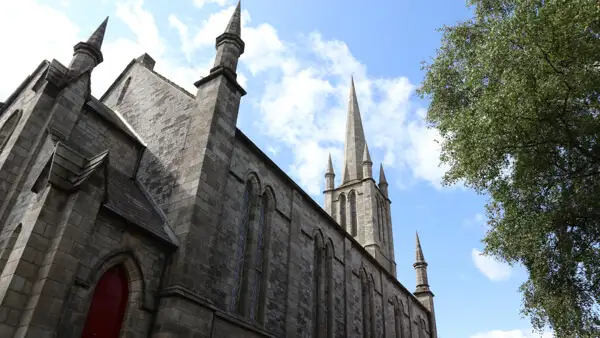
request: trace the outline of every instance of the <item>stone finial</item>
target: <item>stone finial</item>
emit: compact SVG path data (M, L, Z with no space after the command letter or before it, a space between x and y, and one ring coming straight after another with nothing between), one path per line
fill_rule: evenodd
M380 164L379 182L378 185L381 192L387 199L388 197L388 183L384 173L383 164Z
M370 153L367 144L365 143L362 160L363 172L363 178L372 178L372 163Z
M388 184L385 174L382 162L380 165L379 182L379 186L386 185Z
M365 163L372 163L370 153L368 147L369 146L365 143L362 160L364 164Z

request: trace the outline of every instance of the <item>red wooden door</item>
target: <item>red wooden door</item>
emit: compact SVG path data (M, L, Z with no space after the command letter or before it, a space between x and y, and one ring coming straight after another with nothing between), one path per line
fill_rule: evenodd
M126 308L128 297L128 286L126 272L123 265L118 265L105 272L105 273L98 282L93 297L82 334L82 338L119 338L121 328Z

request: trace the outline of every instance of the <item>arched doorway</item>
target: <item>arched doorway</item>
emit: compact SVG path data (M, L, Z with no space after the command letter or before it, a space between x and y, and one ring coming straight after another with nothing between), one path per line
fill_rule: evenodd
M119 337L128 299L128 283L126 271L123 265L119 264L105 272L98 282L94 292L81 338L117 338Z

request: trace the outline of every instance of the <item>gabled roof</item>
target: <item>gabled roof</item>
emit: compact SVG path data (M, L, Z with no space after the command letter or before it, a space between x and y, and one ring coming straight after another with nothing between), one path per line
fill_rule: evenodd
M168 84L175 88L192 99L196 97L188 91L183 88L175 83L164 76L153 70L153 68L148 66L141 61L145 57L152 58L145 53L143 55L135 59L131 60L127 66L123 70L116 79L99 99L99 101L104 102L107 97L113 90L121 81L127 74L132 67L137 64L145 68L152 73Z
M39 186L39 181L45 179L56 187L68 191L73 191L81 187L95 172L102 171L104 188L103 207L126 220L128 224L133 225L144 232L173 248L177 247L177 240L161 212L145 191L141 184L127 175L109 165L109 150L104 151L90 158L85 157L71 148L59 142L56 146L45 168L35 184Z

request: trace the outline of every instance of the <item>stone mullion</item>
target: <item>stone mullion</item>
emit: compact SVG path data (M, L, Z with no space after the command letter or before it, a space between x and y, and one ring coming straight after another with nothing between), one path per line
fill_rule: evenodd
M396 298L394 306L395 310L394 312L395 320L395 324L396 338L403 338L404 336L403 324L404 312L402 303L397 300Z

